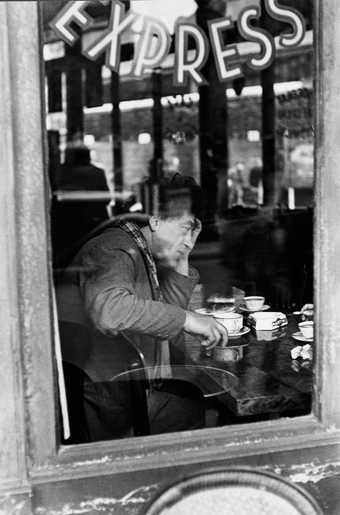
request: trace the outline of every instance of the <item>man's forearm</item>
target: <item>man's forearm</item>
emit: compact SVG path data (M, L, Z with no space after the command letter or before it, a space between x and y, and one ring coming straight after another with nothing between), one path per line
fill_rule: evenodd
M121 288L114 288L105 291L96 296L95 298L89 299L85 302L87 313L98 330L107 333L113 333L126 330L159 338L163 338L170 339L176 337L184 327L185 317L185 312L181 307L151 300L147 300L138 298L133 294Z

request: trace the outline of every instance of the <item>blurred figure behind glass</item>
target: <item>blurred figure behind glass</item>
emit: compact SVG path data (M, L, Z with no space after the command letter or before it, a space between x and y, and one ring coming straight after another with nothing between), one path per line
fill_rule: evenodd
M56 188L59 190L101 190L108 191L108 187L104 170L96 166L91 163L89 147L81 143L74 143L67 146L65 154L65 163L58 168L56 176Z

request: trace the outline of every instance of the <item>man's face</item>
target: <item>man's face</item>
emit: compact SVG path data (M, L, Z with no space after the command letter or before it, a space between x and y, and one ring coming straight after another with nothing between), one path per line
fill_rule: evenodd
M188 254L193 246L193 233L197 225L197 222L194 216L190 214L185 214L172 218L154 218L152 222L152 252L156 260L162 264L170 266L174 266L176 262Z

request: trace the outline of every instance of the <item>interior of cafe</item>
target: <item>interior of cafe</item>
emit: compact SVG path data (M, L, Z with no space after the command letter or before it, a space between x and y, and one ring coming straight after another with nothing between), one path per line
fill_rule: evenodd
M60 9L64 2L42 3L46 112L51 200L51 230L54 284L56 291L62 364L59 371L62 378L61 398L67 399L68 409L61 414L64 443L78 443L175 431L171 425L153 429L150 419L150 393L163 384L180 384L181 397L202 401L203 419L198 427L214 427L310 414L314 359L313 326L314 81L313 11L309 1L287 2L277 16L275 2L196 2L190 1L154 10L150 46L167 42L168 53L157 59L143 47L151 2L91 3L75 13ZM201 190L200 217L201 230L189 260L199 275L186 309L213 318L228 330L228 343L220 342L210 351L203 347L200 335L187 333L169 342L168 359L154 378L154 366L145 357L145 345L127 337L121 349L111 338L116 354L126 355L123 368L114 366L120 358L110 356L106 350L96 366L108 370L105 379L111 388L121 387L129 398L125 409L133 414L125 432L90 433L94 409L86 395L87 386L104 382L104 375L92 374L89 356L79 362L76 349L87 342L89 355L96 345L90 331L104 331L91 319L91 330L72 315L76 302L89 303L84 285L80 301L73 298L72 287L80 282L79 255L93 241L101 242L118 223L128 222L144 228L161 210L163 189L181 204L190 197L193 185ZM116 22L127 24L119 40L118 63L113 67L110 46L105 39L105 27ZM233 46L234 55L218 64L226 45ZM181 32L194 25L199 28L180 42ZM207 54L195 69L191 68L195 54ZM173 186L178 177L187 193ZM217 24L227 16L230 25Z
M75 514L146 515L180 513L269 513L302 515L339 515L340 437L339 373L340 291L339 175L340 80L340 5L338 0L280 0L40 0L0 2L0 229L0 325L1 329L0 392L0 513L43 515Z

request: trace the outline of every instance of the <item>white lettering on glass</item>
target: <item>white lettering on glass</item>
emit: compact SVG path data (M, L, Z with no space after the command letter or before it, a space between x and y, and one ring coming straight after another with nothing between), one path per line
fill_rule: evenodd
M51 22L50 25L66 43L73 45L78 38L78 36L74 30L69 27L71 22L76 22L78 26L84 29L92 23L92 20L87 13L82 10L90 3L90 0L79 0L77 1L70 1L58 14Z
M222 31L232 27L233 25L231 18L227 17L222 19L216 20L209 22L209 29L212 47L219 79L223 81L234 79L243 75L240 67L236 65L228 69L225 61L229 58L239 58L239 55L236 44L226 46L223 42L222 37Z
M103 51L106 51L106 64L113 70L117 72L119 71L120 58L121 36L124 31L136 21L137 16L132 13L125 15L125 6L119 0L115 0L112 4L111 13L108 30L103 33L84 53L89 59L96 60Z
M176 25L175 39L176 43L175 52L175 74L174 81L176 85L187 85L190 76L198 85L204 85L206 82L199 70L205 65L209 50L209 42L204 32L200 27L186 23ZM196 46L196 54L193 60L189 60L188 43L189 36L195 40Z
M144 18L144 25L135 52L136 53L132 72L134 76L141 77L145 71L149 71L156 67L161 65L168 53L170 48L171 40L170 36L165 26L160 21L150 20L148 23Z
M279 40L280 44L285 47L293 47L298 45L303 39L305 35L305 21L301 13L292 7L284 7L277 5L277 0L264 0L267 12L270 16L279 21L285 22L289 24L293 27L293 32L289 34L281 34Z
M230 16L208 21L209 39L201 27L179 20L176 25L174 83L178 85L186 85L191 77L198 85L207 84L201 70L205 64L211 46L218 76L221 81L233 80L243 75L237 43L228 44L227 31L234 26ZM138 38L134 38L135 52L132 69L132 74L137 78L154 68L160 66L169 53L171 38L169 30L163 22L157 18L144 16L141 32ZM109 26L92 45L82 53L91 60L97 59L101 53L106 52L106 64L112 70L119 72L122 34L140 19L140 15L130 10L126 15L124 4L118 0L112 0ZM240 14L237 22L239 31L245 40L259 44L260 50L251 50L246 57L246 62L251 69L258 71L263 70L271 64L275 56L275 46L273 36L264 28L254 25L253 20L260 18L261 10L257 5L246 7ZM283 7L278 4L278 0L264 0L264 6L268 16L292 27L293 31L281 34L279 38L279 44L285 47L299 46L305 35L305 21L301 13L291 7ZM86 29L93 21L84 10L91 0L70 1L54 19L50 25L65 42L72 45L79 35L69 27L71 23L77 23L80 28ZM191 52L188 42L190 37L195 41L195 51Z
M258 19L261 15L260 7L254 6L253 7L245 9L240 15L238 22L238 28L241 35L247 40L254 42L259 43L261 47L261 51L259 56L254 56L250 55L247 59L247 65L254 70L260 71L269 66L273 60L274 56L274 40L270 33L263 29L258 27L252 27L250 23L250 19Z

